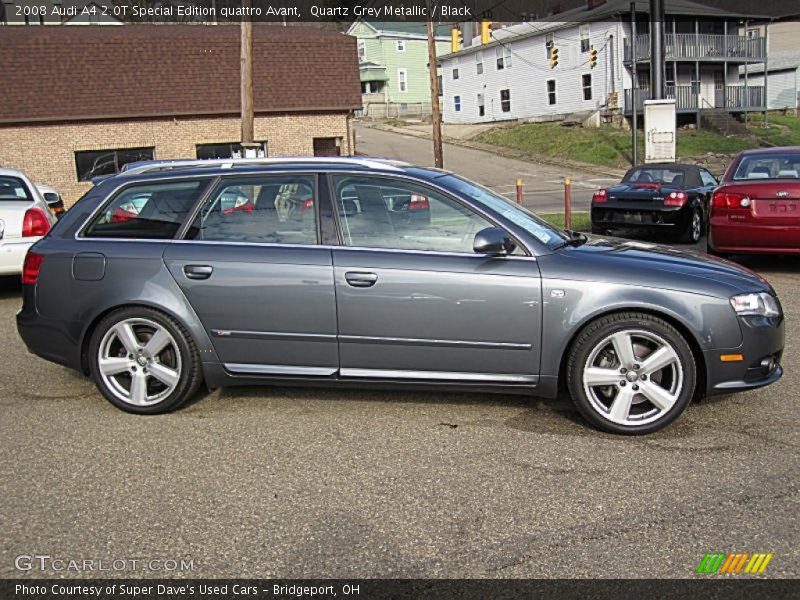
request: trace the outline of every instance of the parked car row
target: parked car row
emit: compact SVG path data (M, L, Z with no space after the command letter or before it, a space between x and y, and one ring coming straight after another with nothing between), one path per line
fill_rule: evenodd
M642 165L630 169L619 184L598 190L593 195L591 206L592 232L603 234L636 230L669 230L683 243L698 243L706 229L708 233L708 252L724 258L734 254L763 253L800 254L800 146L749 150L739 153L718 182L708 170L696 165L667 163Z

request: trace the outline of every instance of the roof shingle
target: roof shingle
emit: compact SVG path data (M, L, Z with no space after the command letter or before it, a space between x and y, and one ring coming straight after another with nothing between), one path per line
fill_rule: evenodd
M237 114L240 109L240 27L233 25L146 25L107 27L5 27L0 38L0 123L213 114ZM347 111L361 106L360 83L355 37L311 27L285 27L253 24L254 112Z

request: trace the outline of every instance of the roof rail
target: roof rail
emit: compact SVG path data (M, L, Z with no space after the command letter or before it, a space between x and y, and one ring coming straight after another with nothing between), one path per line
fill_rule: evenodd
M343 164L360 166L365 168L401 171L400 166L411 166L407 163L388 159L374 158L342 157L277 157L275 158L242 158L208 159L164 160L141 161L127 164L122 167L121 173L128 174L138 174L155 171L197 167L209 167L230 168L241 165L269 165L295 163Z

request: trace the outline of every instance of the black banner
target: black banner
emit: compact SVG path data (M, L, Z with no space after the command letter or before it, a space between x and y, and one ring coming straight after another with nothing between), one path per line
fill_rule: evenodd
M485 20L497 22L544 21L577 22L619 19L619 15L631 13L631 0L222 0L62 0L14 0L0 4L6 10L0 21L10 24L26 24L89 23L96 24L166 22L224 23L244 20L292 23L374 21L432 21L444 23L471 22ZM797 13L796 0L768 0L755 5L748 0L694 0L688 9L685 2L671 6L671 0L664 0L666 15L680 11L698 16L718 17L769 18ZM635 0L636 10L643 14L649 13L651 2L647 0Z
M42 580L0 580L0 597L4 600L17 599L78 600L96 599L109 600L188 600L201 599L296 600L303 599L326 600L347 598L370 599L502 599L543 597L608 600L619 600L625 598L651 598L683 600L688 597L701 597L705 600L735 600L739 598L763 597L772 599L796 596L796 582L789 580L756 580L745 577L718 579L704 575L702 579L668 580L337 580L81 580L74 579Z

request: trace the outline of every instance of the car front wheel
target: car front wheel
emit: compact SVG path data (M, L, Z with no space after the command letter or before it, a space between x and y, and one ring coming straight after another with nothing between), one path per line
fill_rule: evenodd
M596 427L609 432L633 435L654 432L666 426L680 415L692 399L696 380L696 366L691 350L683 336L672 325L657 317L643 313L620 313L601 318L588 325L579 335L572 348L567 366L567 384L574 403L583 416Z
M103 319L94 331L89 348L91 373L99 390L111 403L125 411L140 414L156 414L170 411L179 407L195 394L202 380L199 353L189 333L173 319L159 311L142 307L132 307L115 311Z

